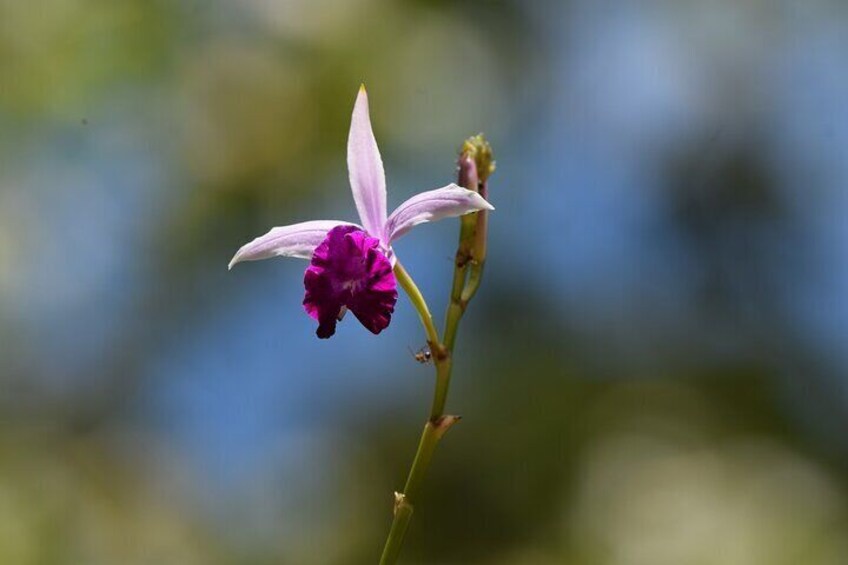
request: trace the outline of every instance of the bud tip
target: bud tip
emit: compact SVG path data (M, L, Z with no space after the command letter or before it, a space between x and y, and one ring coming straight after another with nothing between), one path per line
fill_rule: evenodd
M493 158L491 146L481 132L480 134L470 137L463 143L461 150L461 155L473 160L476 166L480 182L485 182L489 175L494 172L496 164Z

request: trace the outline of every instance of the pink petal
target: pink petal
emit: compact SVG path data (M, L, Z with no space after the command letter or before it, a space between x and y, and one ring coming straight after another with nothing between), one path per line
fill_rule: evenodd
M384 168L376 141L374 137L370 120L367 94L363 84L359 91L353 112L348 142L348 152L347 157L350 181L353 196L362 224L367 232L381 239L386 218L386 186Z
M329 231L335 227L343 225L355 225L347 222L324 220L309 221L271 229L268 233L257 238L240 248L230 262L228 268L230 269L237 263L245 261L254 261L279 256L292 257L310 259L314 250L324 239Z
M402 203L388 218L385 231L388 244L405 234L413 227L422 223L435 221L448 217L454 217L477 211L495 209L477 193L452 184L445 187L421 193Z

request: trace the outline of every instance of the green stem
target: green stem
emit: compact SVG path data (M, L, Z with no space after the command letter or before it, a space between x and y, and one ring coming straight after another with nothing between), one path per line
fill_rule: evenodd
M380 565L394 565L399 557L405 535L412 517L413 509L412 505L408 503L396 493L396 499L393 522L380 560Z
M398 260L394 267L394 273L399 283L410 299L414 308L415 308L424 327L431 348L440 346L439 336L428 307L422 294L408 273Z
M444 357L440 360L436 360L436 383L433 400L431 406L429 421L435 422L444 415L444 411L448 393L452 370L452 361L446 348L442 345L442 349Z
M470 264L469 272L467 282L461 294L461 301L464 307L474 297L481 283L486 256L487 248L487 233L488 211L477 212L472 254L473 258ZM483 186L485 193L485 182Z
M475 261L470 268L467 283L461 294L461 303L463 307L474 297L480 285L482 278L484 264Z
M435 420L427 420L404 489L404 493L395 493L395 504L393 521L381 556L380 565L394 565L398 559L420 489L438 443L448 428L458 421L457 417L443 416Z
M407 294L418 313L424 327L432 351L437 374L435 390L429 418L426 423L402 494L397 492L393 522L380 561L380 565L393 565L397 561L422 483L430 464L437 445L444 433L458 419L444 416L444 407L446 402L452 364L444 346L440 340L425 299L403 266L398 262L393 270L400 285Z
M485 253L485 213L464 216L461 220L461 227L450 300L445 320L444 341L440 339L424 297L411 277L398 261L394 268L395 276L417 311L425 330L436 369L436 383L429 418L426 423L402 493L395 493L396 498L393 521L382 554L380 565L393 565L397 562L422 484L440 439L459 418L444 415L452 372L452 357L459 324L468 303L476 292L481 280ZM482 219L482 229L478 229L478 222ZM480 260L474 256L476 252Z
M477 292L482 278L486 254L487 224L486 210L462 216L449 305L445 316L444 339L440 339L425 299L410 276L399 262L394 267L395 276L416 309L426 332L436 370L436 384L429 418L425 425L403 492L395 494L394 517L379 565L393 565L397 562L421 486L439 441L444 434L460 417L444 415L453 366L452 359L459 323L469 302ZM486 180L494 169L490 147L481 134L470 138L464 143L459 162L458 184L479 193L485 198L487 194Z
M449 353L453 351L459 322L464 312L467 302L463 301L462 296L467 283L467 274L473 258L472 255L475 233L476 214L469 214L461 218L461 225L458 248L456 253L454 274L449 303L445 321L444 338L444 345Z

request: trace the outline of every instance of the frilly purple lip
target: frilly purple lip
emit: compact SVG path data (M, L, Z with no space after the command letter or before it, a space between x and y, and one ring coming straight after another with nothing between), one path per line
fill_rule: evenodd
M337 323L344 314L345 309L350 310L365 327L374 334L378 334L389 325L398 296L396 283L391 264L378 240L356 226L344 225L331 229L324 240L316 247L304 276L306 294L303 302L306 312L320 323L316 333L319 338L330 338L335 332Z

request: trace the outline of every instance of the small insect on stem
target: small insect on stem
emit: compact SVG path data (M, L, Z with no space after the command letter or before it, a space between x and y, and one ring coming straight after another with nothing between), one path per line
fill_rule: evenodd
M428 346L424 346L416 352L413 352L411 348L407 347L410 353L416 361L422 364L429 363L432 359L432 352Z

